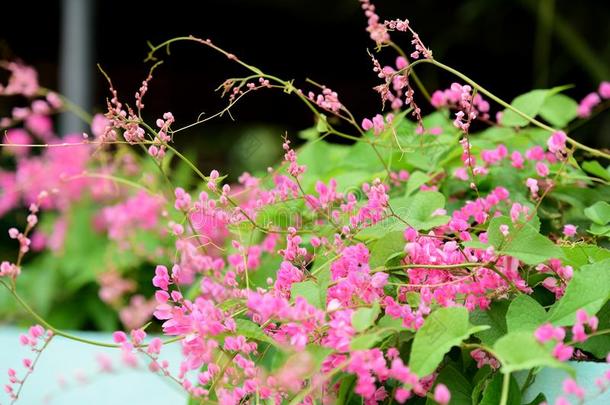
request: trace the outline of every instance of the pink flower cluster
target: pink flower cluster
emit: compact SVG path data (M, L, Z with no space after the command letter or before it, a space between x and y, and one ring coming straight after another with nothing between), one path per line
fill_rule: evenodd
M573 278L573 268L568 265L562 265L561 261L557 259L551 259L548 264L538 264L535 269L541 273L550 273L556 275L545 278L542 283L542 286L554 293L557 299L561 298L564 294L566 285Z
M316 94L312 92L309 92L307 97L322 109L330 111L334 113L338 113L343 106L339 100L337 93L328 88L323 88L321 94Z
M135 232L139 230L150 231L156 228L160 217L165 206L165 202L163 198L157 195L152 195L145 191L141 191L136 194L115 205L110 205L102 208L96 221L97 225L103 229L107 230L109 239L120 241L126 241L130 236L135 236Z
M553 349L553 354L559 361L567 361L572 357L574 350L572 346L564 343L565 331L562 327L555 327L547 323L538 328L534 334L535 338L541 343L545 343L551 341L557 342ZM576 315L576 322L572 328L572 338L574 342L585 342L588 338L585 329L586 326L592 332L597 331L598 321L597 317L588 315L585 310L579 309Z
M218 170L202 175L193 190L175 187L172 202L155 193L155 179L140 175L136 157L108 159L113 142L142 145L158 166L171 146L174 117L168 111L150 127L140 118L151 75L147 76L135 96L136 112L120 100L111 84L107 114L95 116L91 129L96 142L82 141L78 135L57 139L47 116L56 106L51 100L32 100L31 107L11 112L10 124L23 121L25 127L7 131L8 152L17 165L15 172L0 172L0 184L9 191L0 195L0 209L11 210L23 200L30 210L24 232L12 227L8 235L20 244L17 262L1 262L0 276L15 279L20 273L22 256L40 242L30 233L37 224L39 209L58 210L61 216L48 240L61 239L66 233L66 214L77 199L91 195L96 211L94 225L124 251L142 255L146 263L159 263L151 276L154 296L141 295L136 282L114 267L98 276L100 299L120 310L119 316L129 333L117 331L112 335L126 365L137 368L145 355L150 370L172 379L194 398L232 405L259 399L280 404L299 394L301 403L334 402L342 385L332 378L338 372L354 375L354 391L367 404L396 401L402 404L413 396L428 397L443 405L450 403L452 394L434 369L423 377L405 364L400 337L361 348L363 339L375 339L392 328L420 334L431 313L439 307L462 307L471 312L488 310L495 300L534 292L534 279L560 299L573 275L574 269L557 258L532 266L492 242L495 236L509 240L524 220L530 220L536 211L519 202L522 196L496 184L464 190L449 192L447 206L430 207L394 207L394 201L408 201L446 189L444 169L417 184L415 197L408 192L411 165L393 166L378 152L388 175L373 174L352 193L342 188L345 179L330 172L314 179L285 136L283 163L260 178L244 172L237 184L228 184ZM431 104L456 110L454 125L464 134L454 158L463 162L454 174L460 179L486 175L502 164L526 171L518 182L539 203L554 186L550 174L568 154L567 143L575 144L563 131L553 132L544 144L509 151L508 142L481 151L467 139L472 120L489 118L489 104L468 85L453 83L449 89L433 93ZM562 362L578 356L573 344L584 342L598 330L598 318L580 309L566 341L567 329L546 323L534 332L534 338ZM416 134L425 133L409 78L409 60L399 56L393 66L383 66L373 57L374 72L385 82L375 88L395 111L408 104L417 120ZM390 31L411 32L414 49L410 58L433 58L406 20L381 21L369 0L361 0L372 39L380 46L391 45ZM177 375L170 374L168 362L159 359L164 342L157 337L146 343L144 325L152 316L159 321L164 334L182 347L182 357ZM0 93L32 96L39 90L35 73L17 65L7 65L13 76ZM349 113L332 90L323 86L320 94L297 95L308 105L333 113L338 119ZM230 79L223 85L232 103L245 92L259 88L280 87L257 75L260 84ZM380 135L392 127L396 112L363 119L360 129ZM36 325L20 340L40 353L53 334ZM496 371L502 364L483 344L469 353L479 369L487 364ZM25 377L20 378L10 369L7 392L14 398L36 362L27 360ZM268 351L285 353L286 363L269 369L260 360ZM288 226L266 215L278 206L292 207ZM563 393L583 399L586 393L574 380L565 380ZM141 235L158 238L154 254L141 254ZM37 156L18 146L33 142L46 141L50 146ZM101 172L90 172L91 154L105 154L97 163ZM496 229L489 229L490 220L502 216L511 218ZM566 238L576 236L576 226L565 223L563 233ZM600 96L610 95L610 85L600 88ZM101 368L108 370L113 366L102 358ZM552 237L559 244L570 243L564 238ZM400 326L381 327L382 320ZM350 113L346 121L358 127ZM421 225L427 219L435 222L434 226ZM140 189L129 193L127 185Z
M8 371L9 383L4 386L4 390L13 402L17 401L23 385L28 378L33 372L38 358L47 345L51 340L54 335L51 330L45 330L41 325L35 325L30 327L27 334L22 334L19 339L21 344L30 348L35 357L34 360L25 357L22 361L25 372L21 377L15 369L9 367Z
M581 118L588 118L592 113L594 108L601 103L602 99L605 100L610 99L610 82L605 81L600 84L597 92L591 92L580 101L578 108L578 116Z
M388 114L385 119L381 114L378 114L371 119L365 118L362 122L361 127L366 131L373 129L375 135L378 135L385 129L386 123L390 125L393 119L393 114Z
M490 105L478 92L472 97L472 88L468 85L462 85L458 83L452 83L448 89L442 90L436 90L431 96L431 105L437 108L447 107L451 109L457 110L455 126L462 129L467 124L463 121L466 116L468 121L478 118L485 120L489 118Z

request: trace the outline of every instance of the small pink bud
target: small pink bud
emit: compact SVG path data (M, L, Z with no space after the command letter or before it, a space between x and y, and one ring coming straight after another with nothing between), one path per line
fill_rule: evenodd
M30 340L27 335L23 334L19 336L19 339L20 343L25 346L26 345L30 344Z
M123 343L127 341L127 336L124 332L120 331L115 331L112 336L113 336L113 341L118 344Z
M509 229L508 225L504 224L501 224L499 228L499 229L503 236L507 237L509 233Z
M372 277L371 282L371 286L375 288L383 288L387 283L388 278L388 274L383 272L376 272Z
M451 396L450 392L447 387L443 384L439 384L435 387L434 394L434 400L440 404L441 405L446 405L450 402Z
M577 228L575 225L570 224L566 224L565 226L564 224L563 232L564 236L569 237L573 237L575 234L576 236Z
M361 125L364 130L367 131L373 128L373 123L370 119L366 118L362 121Z
M402 404L403 403L407 401L411 396L411 391L401 387L396 390L395 397L396 401Z
M18 237L19 233L19 231L15 228L13 227L8 230L8 233L11 239L16 239Z
M572 346L567 346L560 342L554 347L553 352L553 356L559 360L563 362L567 361L568 360L572 357L573 351L574 350Z
M599 84L598 92L602 99L609 99L610 97L610 82L606 81L603 82Z

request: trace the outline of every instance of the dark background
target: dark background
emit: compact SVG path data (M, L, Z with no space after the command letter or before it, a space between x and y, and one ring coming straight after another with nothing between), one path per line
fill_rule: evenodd
M266 72L288 79L297 79L296 85L305 87L304 78L309 77L338 91L341 99L358 118L374 115L380 108L378 97L371 89L377 82L367 54L374 46L365 31L366 21L356 0L220 0L155 2L110 0L97 2L94 7L94 62L99 62L112 78L123 99L130 101L149 68L142 62L147 52L146 40L157 43L172 37L191 34L207 38ZM380 0L375 2L382 19L407 18L437 59L465 73L507 101L528 90L566 84L576 86L566 93L578 100L595 89L601 80L610 80L610 1L528 0L408 0ZM262 91L248 97L233 110L234 123L227 117L183 133L177 140L180 148L196 148L203 170L214 168L237 170L256 169L271 164L280 152L280 136L286 131L294 138L297 131L312 125L312 116L296 99L271 91ZM200 112L213 113L226 105L213 90L228 77L245 73L223 57L193 43L180 43L172 46L172 54L157 71L146 100L146 114L151 120L168 110L173 112L180 126L194 121ZM0 26L0 58L20 58L39 69L41 84L56 89L60 48L61 2L10 1L4 3ZM572 136L598 148L610 145L610 121L607 114L578 129ZM244 133L255 133L262 144L269 145L246 162L234 149ZM418 72L429 89L447 87L454 78L430 66L423 66ZM92 62L96 82L94 103L97 110L102 110L108 87ZM409 36L394 34L393 39L410 52ZM383 63L392 63L395 54L388 48L380 58Z

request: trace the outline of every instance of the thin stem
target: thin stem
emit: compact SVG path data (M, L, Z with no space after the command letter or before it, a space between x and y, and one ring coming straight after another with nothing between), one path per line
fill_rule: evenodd
M467 76L460 72L434 59L424 59L419 62L426 63L430 63L457 76L497 103L521 116L533 124L541 128L550 132L555 132L557 130L528 115L496 96L488 90L483 87Z
M608 334L610 334L610 329L602 329L604 330L599 330L595 332L593 332L587 335L587 338L591 338L596 336L600 336ZM567 341L566 345L573 345L580 342L573 340L568 342Z
M432 64L460 78L497 103L512 111L523 118L527 120L534 125L549 132L556 132L557 130L530 116L496 96L488 90L484 88L467 76L460 72L434 59L420 59L409 66L409 70L420 63L427 63ZM588 152L592 155L604 158L610 160L610 154L601 151L587 146L567 136L567 142L580 149Z
M28 371L24 377L21 381L18 389L11 403L12 405L17 401L25 383L30 375L33 374L35 368L43 352L52 340L54 336L49 336L45 341L45 342L36 355L36 356Z
M341 256L337 255L329 259L322 264L317 268L310 273L312 275L310 276L314 276L318 273L323 270L326 265L330 263Z
M437 269L454 269L476 267L486 267L489 263L466 262L462 263L443 265L419 264L409 264L398 266L374 269L373 272L388 271L398 270L405 269L422 268Z
M432 100L431 99L430 93L428 91L423 84L423 83L415 72L412 72L411 75L412 75L415 82L421 92L428 101ZM389 46L390 46L398 53L404 58L408 60L406 53L402 50L402 48L392 41L390 41Z
M510 373L505 373L503 376L503 382L501 394L500 403L499 405L506 405L508 400L509 389L510 385Z
M18 303L39 323L47 329L51 330L56 335L62 336L68 339L96 346L112 348L120 348L118 344L96 341L79 337L59 329L53 326L31 308L14 289L10 288L4 281L0 280L0 282L13 296ZM163 343L166 344L172 343L183 339L183 336L179 336L165 340ZM147 347L149 344L143 344L137 347Z

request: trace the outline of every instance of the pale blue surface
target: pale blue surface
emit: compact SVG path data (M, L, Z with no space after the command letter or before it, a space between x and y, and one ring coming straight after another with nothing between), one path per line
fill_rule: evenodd
M120 354L118 350L87 345L60 337L56 337L42 355L33 374L29 378L17 404L24 405L54 404L69 405L113 405L118 404L141 405L163 405L186 404L186 396L173 381L153 374L146 369L147 362L141 361L140 369L134 370L122 365L119 360ZM32 358L32 353L19 344L18 338L21 330L3 327L0 331L0 384L2 388L8 381L6 370L10 367L14 368L23 376L23 367L20 363L24 357ZM561 383L568 375L562 370L544 369L538 375L534 383L527 391L523 399L523 403L529 403L540 392L547 394L547 400L552 404L557 396L561 394ZM610 366L605 363L593 363L571 362L577 373L577 380L587 391L587 397L596 392L595 379L601 376ZM95 356L102 352L113 358L116 372L112 374L99 374ZM180 360L180 344L171 344L163 348L162 358L170 361L174 373ZM111 342L111 334L76 332L79 336L90 339ZM603 395L586 401L587 405L610 405L610 391ZM8 398L2 389L0 393L0 405L8 404ZM66 388L60 389L58 382L61 375L68 384ZM78 374L87 376L87 383L79 382L77 378ZM525 378L526 373L518 373L516 377L520 384Z
M610 369L610 365L606 363L576 362L569 362L576 372L576 380L585 390L587 394L585 404L590 405L606 405L610 404L610 391L606 391L602 396L592 397L599 392L595 384L596 379L603 376L604 372ZM562 382L569 376L564 370L544 368L537 376L534 382L526 392L521 403L529 403L541 392L545 393L547 400L550 404L554 403L557 396L562 395ZM518 373L516 377L520 385L525 380L527 373ZM577 403L574 397L568 397L572 403Z
M175 382L152 373L146 368L147 362L142 359L139 369L131 369L121 364L119 350L87 345L56 336L42 354L34 372L28 379L17 403L21 405L59 404L64 405L114 405L118 404L141 405L162 405L187 404L186 396L180 389ZM8 397L2 388L8 382L7 369L11 367L17 370L19 376L23 376L22 358L27 357L33 360L33 353L19 344L18 336L22 331L14 328L0 327L0 400L0 404L5 405L9 403ZM171 371L175 372L180 360L180 343L174 343L163 348L161 359L169 359ZM112 374L98 374L99 366L94 357L101 352L112 358L116 371ZM77 332L80 337L107 342L111 342L110 334ZM68 385L60 390L58 380L62 376ZM77 375L87 376L87 383L78 382Z

